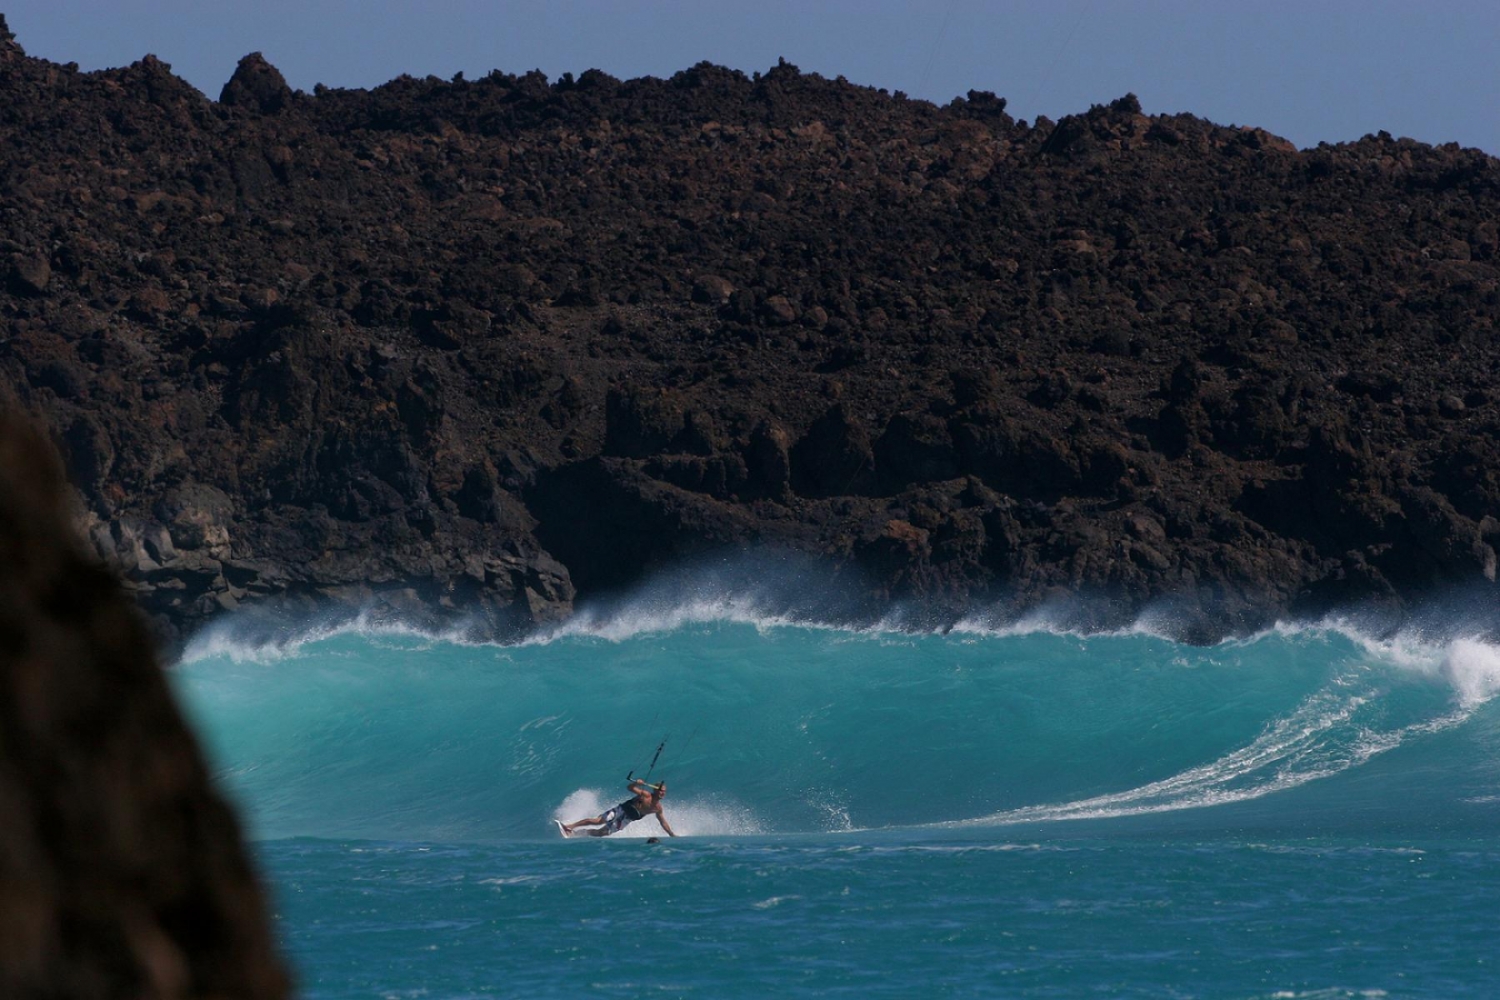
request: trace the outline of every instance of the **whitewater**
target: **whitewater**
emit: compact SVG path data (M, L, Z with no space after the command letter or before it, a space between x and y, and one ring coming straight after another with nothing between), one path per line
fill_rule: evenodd
M264 633L231 620L196 638L170 673L228 794L238 804L274 897L282 940L308 998L555 996L623 991L665 996L760 995L1320 997L1493 996L1500 904L1500 648L1454 615L1442 626L1375 629L1340 618L1285 626L1203 647L1176 642L1149 619L1111 632L1079 632L1056 614L923 631L899 620L837 625L731 594L677 595L595 609L519 643L497 644L364 619ZM667 779L672 840L648 817L608 840L560 840L552 821L591 816L625 798L626 774L644 775L664 739L651 779Z

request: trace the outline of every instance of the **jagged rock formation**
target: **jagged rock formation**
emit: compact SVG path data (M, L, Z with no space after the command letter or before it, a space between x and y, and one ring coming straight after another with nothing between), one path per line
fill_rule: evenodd
M212 789L195 743L177 712L142 622L114 579L75 540L69 523L68 502L56 456L37 434L8 415L0 418L0 784L0 994L8 998L212 997L270 1000L287 995L286 978L274 951L264 904L229 809Z
M1146 117L1131 96L1055 123L1014 121L999 98L978 92L942 108L778 66L755 78L703 64L666 80L495 74L477 81L400 78L374 91L293 92L260 56L248 56L214 104L154 59L92 75L30 58L13 45L0 54L0 175L8 192L0 245L9 273L0 312L2 378L56 433L86 507L90 536L167 630L249 601L370 603L488 611L519 625L567 613L577 596L620 586L689 555L764 544L815 553L877 600L908 597L948 614L984 601L1024 608L1059 592L1096 594L1122 616L1165 594L1247 626L1271 614L1368 598L1399 604L1444 585L1493 586L1499 537L1495 320L1500 308L1500 170L1484 153L1379 137L1303 151L1256 128L1224 128L1186 115Z

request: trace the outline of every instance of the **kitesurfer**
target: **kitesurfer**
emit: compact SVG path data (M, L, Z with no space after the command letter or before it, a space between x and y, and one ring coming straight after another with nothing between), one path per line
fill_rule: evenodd
M564 836L571 836L576 827L599 827L585 832L590 836L603 837L618 832L630 823L649 815L654 814L662 828L669 836L676 837L663 812L661 804L666 792L666 782L650 784L640 779L632 779L627 787L635 796L597 816L579 820L572 823L557 823Z

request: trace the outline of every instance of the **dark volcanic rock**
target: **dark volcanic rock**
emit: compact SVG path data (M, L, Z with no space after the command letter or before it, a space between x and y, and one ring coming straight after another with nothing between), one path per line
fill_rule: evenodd
M798 493L809 498L858 495L868 492L875 482L874 455L868 434L858 421L852 418L842 405L835 405L812 425L790 452L792 483Z
M11 284L14 291L23 295L41 295L45 293L51 278L51 269L49 261L44 257L33 255L18 255L13 258L11 269Z
M575 599L715 548L791 547L863 576L868 594L954 610L999 600L1016 609L1066 592L1097 596L1122 616L1161 596L1244 623L1337 600L1409 601L1440 585L1491 586L1500 416L1493 385L1500 300L1500 168L1481 152L1376 136L1304 151L1258 129L1221 127L1187 115L1146 117L1131 96L1052 123L1014 121L1000 98L976 93L941 108L779 66L753 77L702 63L667 80L492 74L478 81L399 78L376 90L295 94L261 57L246 57L214 105L152 60L87 75L6 46L0 66L0 171L8 196L0 233L0 378L56 435L86 506L85 528L165 634L246 602L304 608L331 601L486 613L503 629L569 613Z
M246 108L269 114L282 110L292 100L292 92L280 71L265 60L261 53L257 52L245 56L239 63L234 74L224 87L219 98L221 105Z
M8 997L216 997L264 1000L288 995L287 981L273 947L266 908L228 807L210 787L208 771L177 709L138 614L107 572L82 552L69 529L65 488L46 443L9 414L0 415L0 742L0 800L6 804L0 831L0 995Z

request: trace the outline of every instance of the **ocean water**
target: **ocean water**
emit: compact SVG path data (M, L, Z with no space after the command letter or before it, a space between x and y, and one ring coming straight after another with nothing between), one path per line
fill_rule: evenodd
M926 996L982 997L1496 997L1500 982L1500 649L1454 628L1370 635L1340 623L1289 626L1204 648L1179 644L1143 628L1082 636L1042 621L932 633L822 627L719 601L589 615L521 645L490 645L370 623L300 630L272 641L237 638L234 623L197 639L170 673L231 797L239 803L272 894L280 937L306 998ZM625 798L626 773L645 774L664 739L651 779L667 779L671 839L648 817L612 838L560 839L552 820L582 818Z

